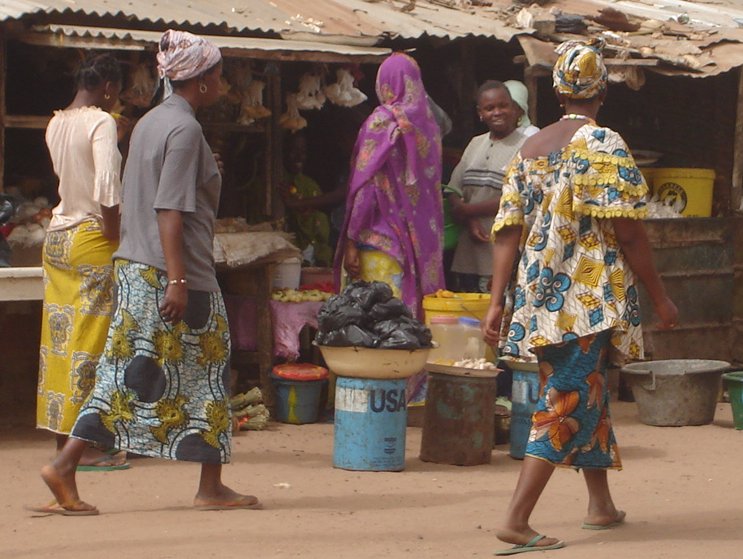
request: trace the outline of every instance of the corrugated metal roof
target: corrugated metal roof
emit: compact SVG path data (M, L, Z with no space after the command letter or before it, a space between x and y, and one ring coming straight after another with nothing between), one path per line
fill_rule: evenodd
M445 38L478 35L510 40L514 31L497 17L482 17L488 10L466 11L451 9L422 0L418 1L414 10L407 12L396 9L405 3L392 4L387 1L373 2L362 0L226 0L197 1L193 0L129 0L125 3L112 0L4 0L0 6L0 20L17 19L37 13L56 14L77 14L134 18L140 21L181 25L222 25L239 32L257 31L275 33L283 35L310 34L316 39L324 37L342 37L348 40L365 40L373 42L388 35L416 38L426 35Z
M313 60L321 62L339 62L352 58L357 61L366 62L379 61L390 54L391 50L387 48L344 45L314 42L246 37L206 35L227 55L274 59L290 58L293 52L311 53ZM123 50L143 49L157 44L162 32L154 31L48 24L36 26L27 33L20 36L21 40L30 43L64 47L104 47Z
M110 16L107 24L129 27L139 24L153 27L182 26L200 29L218 26L220 34L266 33L289 39L352 45L376 45L392 38L415 39L426 36L454 39L469 36L482 36L508 41L513 37L533 34L535 30L522 28L517 22L516 13L526 5L509 0L493 0L489 7L447 8L440 3L448 1L455 5L464 4L465 0L417 0L413 5L404 0L123 0L4 0L0 4L0 20L18 19L35 14L48 14L44 21L60 23L54 19L71 14L89 17L81 23L91 24L96 16ZM576 14L585 17L592 34L604 34L611 46L610 53L619 57L657 59L662 63L652 71L681 73L693 76L713 75L743 65L743 6L740 0L555 0L547 7L568 14ZM591 21L604 8L620 10L633 20L652 24L634 32L611 31ZM557 44L565 35L553 33L540 38Z

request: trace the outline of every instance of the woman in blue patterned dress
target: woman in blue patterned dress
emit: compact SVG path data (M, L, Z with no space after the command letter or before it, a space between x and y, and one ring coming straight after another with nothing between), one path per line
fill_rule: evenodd
M556 465L583 471L589 495L588 512L583 525L585 529L603 529L619 525L626 514L615 507L608 487L607 470L622 468L610 420L606 365L615 355L638 359L643 357L636 278L643 282L663 328L673 328L679 314L657 274L641 219L645 216L647 187L621 135L596 123L595 119L606 94L607 72L601 56L601 42L595 40L586 44L572 42L561 45L553 74L554 87L566 115L527 140L512 163L503 190L499 212L494 221L494 270L491 305L483 327L485 341L498 345L503 312L502 299L517 254L520 249L514 306L507 337L502 343L504 356L519 359L536 355L540 373L540 395L519 480L498 538L515 546L495 554L505 555L564 547L564 542L539 534L528 525L530 516Z
M204 511L260 507L257 498L238 494L221 482L222 464L230 461L231 425L228 398L230 340L226 314L214 268L213 239L221 182L218 165L195 118L196 109L214 103L220 96L221 54L213 43L189 33L169 30L163 34L157 59L165 87L165 100L141 118L134 130L124 176L121 244L114 256L117 302L92 394L84 404L68 440L58 457L40 472L57 502L36 511L67 515L94 515L99 509L79 499L74 470L88 441L149 456L201 463L201 475L193 506Z

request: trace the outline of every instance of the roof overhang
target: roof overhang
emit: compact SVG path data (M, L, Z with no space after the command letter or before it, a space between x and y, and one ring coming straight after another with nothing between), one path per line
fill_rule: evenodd
M391 49L378 47L343 45L334 43L232 36L204 35L221 49L224 56L274 60L306 60L329 63L355 62L366 63L378 63L391 53ZM153 31L67 25L50 24L39 26L35 26L16 37L23 42L36 45L72 48L87 48L121 50L151 50L157 47L161 33Z

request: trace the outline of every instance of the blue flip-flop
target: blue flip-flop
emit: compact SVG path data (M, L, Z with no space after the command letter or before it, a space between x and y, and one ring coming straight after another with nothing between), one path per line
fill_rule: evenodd
M554 544L547 546L539 546L536 544L547 537L543 535L539 534L535 536L525 544L521 545L516 545L513 547L508 549L496 551L493 555L500 556L506 556L537 551L543 551L560 549L565 547L566 545L564 541L559 541Z

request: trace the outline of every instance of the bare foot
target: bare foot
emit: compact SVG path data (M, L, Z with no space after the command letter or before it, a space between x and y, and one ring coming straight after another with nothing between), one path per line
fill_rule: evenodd
M596 530L612 528L618 526L624 522L626 515L625 511L618 510L614 509L613 513L601 514L590 514L584 519L583 528L586 529L596 529Z
M508 529L501 529L496 532L496 536L499 540L516 545L525 545L534 539L539 533L529 528L525 531L519 531ZM532 546L536 548L551 546L558 544L560 540L550 537L544 537Z
M248 495L243 495L238 493L226 486L220 484L216 491L208 493L204 492L198 492L194 499L194 507L200 510L222 510L245 509L261 509L262 505L256 496Z
M65 475L61 474L53 465L50 464L43 467L41 471L41 477L50 489L61 509L73 513L89 512L97 511L97 508L80 500L73 471ZM54 513L54 506L41 507L46 510L39 512L45 512ZM56 514L65 514L58 511Z

